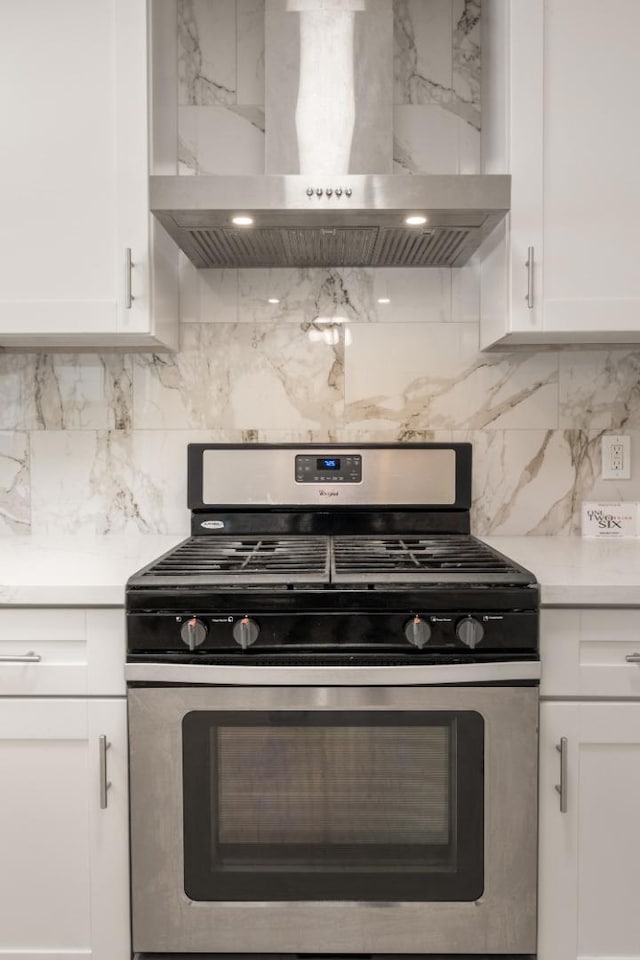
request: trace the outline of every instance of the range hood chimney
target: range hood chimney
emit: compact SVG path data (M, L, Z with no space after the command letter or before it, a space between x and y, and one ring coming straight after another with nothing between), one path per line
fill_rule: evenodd
M154 176L150 178L151 211L197 267L462 266L508 211L510 198L509 176L393 174L393 0L265 0L266 135L265 140L265 176Z

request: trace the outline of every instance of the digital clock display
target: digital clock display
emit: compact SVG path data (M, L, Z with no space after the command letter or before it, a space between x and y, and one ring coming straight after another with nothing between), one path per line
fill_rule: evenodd
M334 486L338 484L356 484L362 482L362 455L346 451L343 456L334 456L330 455L318 456L315 452L311 455L307 454L296 454L295 459L295 483L325 484ZM326 491L320 491L321 495L326 495ZM336 492L331 496L338 496Z

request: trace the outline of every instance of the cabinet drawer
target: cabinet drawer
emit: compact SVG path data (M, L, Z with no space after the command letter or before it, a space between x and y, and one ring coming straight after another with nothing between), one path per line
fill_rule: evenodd
M541 611L541 651L542 667L541 696L565 697L570 696L609 697L640 697L640 609L550 609Z
M125 693L124 672L125 644L123 611L110 609L26 608L0 609L0 696L95 695L121 695Z

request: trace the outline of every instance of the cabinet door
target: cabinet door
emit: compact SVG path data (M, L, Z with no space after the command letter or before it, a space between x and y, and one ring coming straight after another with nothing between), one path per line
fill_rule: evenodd
M126 745L125 700L17 699L0 699L0 766L2 785L0 795L0 956L9 960L69 960L69 956L99 960L129 960ZM101 807L99 737L104 735L111 745L107 750L107 807Z
M640 849L638 814L640 807L640 702L591 703L581 702L546 702L541 705L540 750L540 803L539 960L575 960L581 958L640 960L640 913L638 909ZM566 737L566 813L560 811L560 796L555 787L561 783L561 756L556 747Z
M605 5L595 0L510 0L488 0L483 6L483 65L484 107L483 151L486 172L511 172L513 190L510 223L488 240L482 272L482 343L626 342L640 340L640 274L637 269L637 219L640 212L640 130L634 120L640 88L637 69L636 38L640 29L640 4L635 0L613 0Z
M138 345L155 332L152 297L150 255L160 243L150 225L147 198L148 157L147 8L145 0L23 0L19 3L2 3L0 20L4 51L0 60L0 115L2 122L0 173L4 187L0 255L3 266L0 284L0 345Z
M640 273L638 269L638 217L640 213L640 130L637 119L640 84L637 59L637 38L640 31L640 4L635 0L612 0L604 5L597 0L544 0L544 89L543 93L544 221L544 325L547 330L615 331L640 333Z
M506 0L482 0L482 143L483 173L511 173L511 213L492 233L481 249L481 346L486 347L508 336L510 341L538 336L543 324L541 296L541 259L543 235L543 0L529 0L525 4ZM534 253L529 264L530 247Z

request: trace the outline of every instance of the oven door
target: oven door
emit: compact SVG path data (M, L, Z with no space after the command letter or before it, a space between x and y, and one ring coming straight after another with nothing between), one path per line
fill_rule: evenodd
M534 953L535 947L537 720L538 694L536 686L372 687L164 687L131 688L129 692L131 761L133 938L135 951L295 953Z

